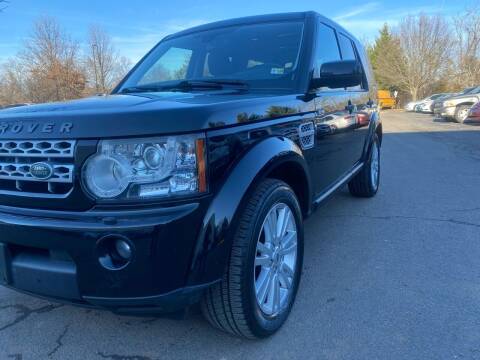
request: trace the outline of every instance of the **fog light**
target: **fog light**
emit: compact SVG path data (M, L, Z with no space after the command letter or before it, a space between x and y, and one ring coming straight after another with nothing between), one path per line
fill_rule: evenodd
M128 266L134 257L134 248L132 242L126 237L118 235L109 235L100 239L97 244L98 260L103 267L109 270L121 270Z
M120 257L126 260L130 260L132 255L132 251L131 247L128 242L122 239L116 241L115 246L116 251L119 257Z

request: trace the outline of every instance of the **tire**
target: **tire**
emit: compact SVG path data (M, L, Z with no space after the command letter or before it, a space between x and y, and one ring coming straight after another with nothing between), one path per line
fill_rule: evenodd
M456 108L454 118L456 122L460 123L464 123L465 121L468 117L468 113L471 107L470 105L461 105Z
M291 188L284 182L267 178L252 192L239 216L238 224L234 233L233 243L226 272L221 282L207 290L201 304L202 312L206 318L214 327L234 335L250 339L264 338L273 335L285 322L294 303L300 280L303 263L303 226L301 210L297 199ZM263 239L263 248L267 248L267 234L264 226L268 225L267 215L280 214L284 205L289 208L292 216L288 219L294 219L294 224L286 229L285 236L293 237L292 228L296 228L296 260L294 264L289 263L292 272L287 272L283 265L275 265L273 260L270 268L273 272L277 271L277 276L270 277L264 265L256 265L258 261L268 258L258 248ZM267 307L268 302L261 303L257 299L257 291L261 293L262 289L279 288L273 295L279 295L279 306L271 314L262 307ZM286 263L285 258L292 259L293 249L288 255L283 255L275 249L275 257ZM267 284L278 284L275 288L268 286L256 288L262 279L271 279L276 281L267 280ZM291 280L289 289L282 287L282 275L284 282ZM277 298L268 296L268 300Z
M370 198L375 196L378 191L380 183L381 165L380 167L381 151L381 145L377 134L375 134L371 145L367 162L362 169L348 184L350 192L354 197Z

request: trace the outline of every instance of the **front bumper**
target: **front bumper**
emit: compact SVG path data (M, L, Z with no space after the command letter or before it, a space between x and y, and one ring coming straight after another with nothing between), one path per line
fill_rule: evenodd
M470 115L465 121L465 123L480 124L480 114L476 115Z
M441 116L447 118L454 118L455 114L456 107L455 106L451 106L449 107L443 107L440 112Z
M169 207L143 210L71 212L59 212L0 207L0 283L13 289L62 302L106 308L118 312L130 313L143 312L174 312L198 301L204 291L211 283L192 283L188 281L192 258L208 203L207 198L197 202ZM113 270L103 267L99 260L99 240L112 235L127 238L133 246L134 253L129 264L121 269Z

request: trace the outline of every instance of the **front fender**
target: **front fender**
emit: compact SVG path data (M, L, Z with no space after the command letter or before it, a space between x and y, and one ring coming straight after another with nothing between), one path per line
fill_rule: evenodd
M308 181L309 199L311 199L309 174L307 164L300 148L291 139L280 137L270 137L257 144L246 153L237 163L228 175L225 181L215 196L206 214L193 256L190 274L187 280L188 285L214 282L221 279L224 274L232 245L233 233L235 229L236 219L250 190L263 179L270 171L284 162L296 162L305 171Z

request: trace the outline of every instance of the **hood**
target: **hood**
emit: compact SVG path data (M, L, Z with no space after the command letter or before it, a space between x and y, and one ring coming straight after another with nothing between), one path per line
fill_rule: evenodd
M282 116L299 114L313 110L311 102L304 102L300 97L293 95L272 96L232 91L216 91L214 92L184 93L178 92L150 93L101 96L66 102L27 106L3 110L0 110L0 138L18 139L41 138L73 138L77 139L153 135L194 132L234 125L239 123L255 121Z
M480 93L475 93L477 94L469 94L457 95L444 99L444 101L447 100L455 100L460 99L458 100L469 99L479 99L480 97Z

